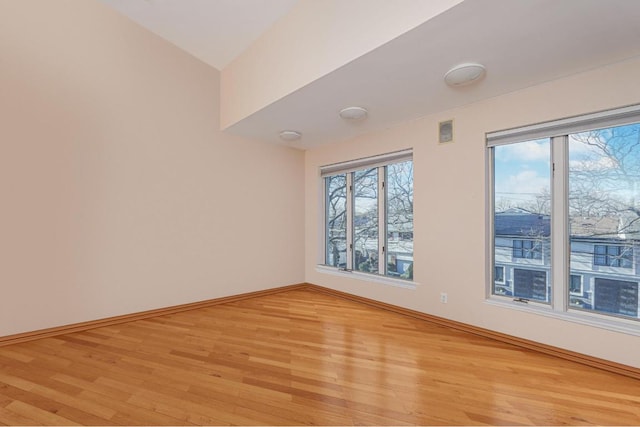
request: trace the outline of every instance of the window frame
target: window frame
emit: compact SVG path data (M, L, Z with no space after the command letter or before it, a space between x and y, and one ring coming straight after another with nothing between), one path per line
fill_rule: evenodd
M570 292L570 249L569 210L569 172L568 168L569 150L569 135L580 132L636 124L640 123L640 104L605 111L566 118L532 125L486 133L486 193L487 203L486 218L487 246L486 259L488 264L485 283L486 303L539 314L552 317L640 336L639 319L635 318L613 316L592 310L587 310L571 307L569 298L575 294ZM494 251L496 240L494 224L495 204L495 189L494 148L498 146L535 140L549 137L552 170L551 177L551 214L550 276L552 287L549 305L530 304L534 301L519 301L515 298L494 293ZM581 282L581 290L584 291L584 277ZM631 269L635 265L632 256Z
M329 222L330 222L328 214L329 190L330 188L328 180L323 180L323 195L324 199L323 203L324 233L324 255L325 263L329 257L329 247L327 243L329 239ZM338 258L337 263L334 267L340 268L340 254L338 251ZM346 243L346 236L348 232L348 224L345 224L345 245ZM347 198L346 189L345 190L345 216L347 207L346 198ZM345 176L345 185L347 185L347 179ZM345 267L347 266L346 261L346 253L345 256Z
M387 268L388 230L388 215L387 211L388 195L387 176L388 166L409 161L413 162L413 149L408 149L381 155L328 165L320 167L320 185L323 203L322 210L322 230L318 235L322 236L320 244L321 248L316 270L320 272L337 274L396 286L414 288L416 284L415 278L405 278L400 276L388 275ZM355 253L357 249L355 243L355 197L354 178L356 172L377 167L377 257L378 267L376 271L369 272L359 271L356 265ZM327 264L327 206L326 177L346 174L347 204L346 212L347 238L346 268L337 268ZM413 186L413 170L411 184ZM412 257L415 261L415 253Z

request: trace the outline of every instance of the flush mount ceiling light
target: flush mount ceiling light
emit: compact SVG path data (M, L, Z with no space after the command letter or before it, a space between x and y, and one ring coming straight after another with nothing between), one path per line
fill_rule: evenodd
M300 139L302 135L301 133L296 131L290 130L283 130L285 131L281 131L279 135L282 140L289 141L294 141Z
M340 117L346 120L354 121L357 120L361 120L367 117L368 112L365 108L361 107L353 106L354 107L349 107L342 109L339 113Z
M450 86L461 86L473 83L479 79L484 75L486 70L483 65L476 63L463 63L451 68L444 76L445 82Z

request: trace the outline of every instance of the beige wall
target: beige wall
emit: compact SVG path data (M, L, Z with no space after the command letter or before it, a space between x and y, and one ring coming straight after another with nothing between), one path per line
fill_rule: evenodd
M640 71L640 59L600 69L403 124L393 128L336 145L321 147L306 152L306 278L309 282L431 314L633 366L640 367L640 337L485 304L486 247L485 155L484 132L503 129L636 103L640 98L640 85L636 84ZM323 165L392 151L410 147L414 148L414 163L415 279L418 284L416 290L411 290L335 276L316 271L316 265L321 257L321 237L318 225L321 221L320 182L318 168ZM438 146L436 136L437 122L451 118L455 119L455 143ZM448 304L439 303L440 292L448 292Z
M291 11L266 32L243 53L222 70L221 91L222 102L221 125L225 129L255 112L314 81L423 23L461 2L461 0L300 0Z
M640 338L485 304L485 132L639 102L640 61L630 61L425 118L339 144L303 152L227 136L218 131L219 73L142 29L98 3L85 0L0 1L0 336L300 282L304 280L428 313L639 367ZM409 147L414 147L415 173L416 291L318 273L320 207L318 166ZM455 118L456 143L440 146L435 142L437 121ZM453 255L462 247L468 255L463 269ZM449 293L449 304L439 304L438 297L442 291Z
M230 137L219 132L219 72L146 31L97 2L86 0L0 1L0 336L302 282L304 278L304 249L303 152Z

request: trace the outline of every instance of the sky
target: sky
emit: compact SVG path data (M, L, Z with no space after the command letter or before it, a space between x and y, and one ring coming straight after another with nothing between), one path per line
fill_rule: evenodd
M500 205L500 199L506 199L512 201L515 207L520 202L525 203L535 201L535 196L550 188L550 139L544 139L500 146L495 147L495 159L494 168L496 205Z
M581 171L583 177L593 176L593 180L599 180L600 184L606 186L605 190L622 198L630 200L640 200L640 123L596 131L569 135L569 181L579 178L570 171ZM535 196L551 189L551 142L549 138L494 147L495 198L497 207L504 207L504 201L510 201L509 206L524 207L535 200ZM617 161L624 163L626 172L632 174L637 183L621 182ZM601 149L585 143L586 140L593 141L598 138L607 143L612 156L605 155ZM605 176L611 178L604 181Z

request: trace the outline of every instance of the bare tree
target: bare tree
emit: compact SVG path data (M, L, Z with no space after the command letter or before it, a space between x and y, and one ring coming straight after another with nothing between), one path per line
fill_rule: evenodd
M530 213L542 215L549 215L551 208L551 194L548 187L543 187L540 192L534 195L530 195L524 200L519 198L517 199L511 199L507 197L502 197L496 200L495 205L495 212L503 212L512 209L518 209L526 211Z
M351 179L352 191L347 190L347 174L331 176L325 180L327 199L326 217L327 225L327 244L328 258L326 262L338 267L345 262L347 217L346 213L347 197L353 197L353 233L354 267L364 271L373 271L378 269L379 214L378 207L379 194L378 167L355 171ZM386 201L386 217L389 231L404 233L412 239L413 225L413 163L409 161L387 166Z
M630 237L638 238L640 234L640 206L638 196L640 189L640 124L623 126L579 133L571 135L570 152L575 151L583 154L577 154L570 159L569 184L570 216L575 217L600 217L617 218L619 222L618 233L623 233ZM606 234L606 230L600 232L596 230L593 235Z
M346 202L347 198L346 175L335 175L327 178L325 182L327 196L326 201L327 205L326 216L327 226L327 250L331 252L331 256L325 261L337 267L340 263L340 251L346 249Z

